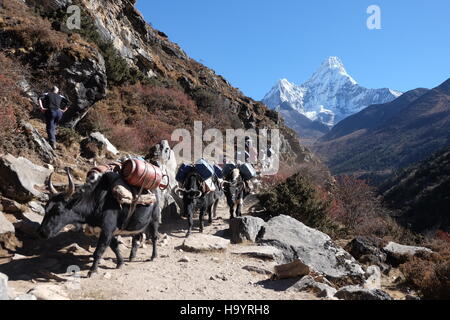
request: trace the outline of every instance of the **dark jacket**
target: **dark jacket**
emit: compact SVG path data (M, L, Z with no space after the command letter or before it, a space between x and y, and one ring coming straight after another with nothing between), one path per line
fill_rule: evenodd
M55 110L56 109L65 109L70 101L62 95L51 92L50 93L46 93L40 97L39 98L43 103L44 108Z

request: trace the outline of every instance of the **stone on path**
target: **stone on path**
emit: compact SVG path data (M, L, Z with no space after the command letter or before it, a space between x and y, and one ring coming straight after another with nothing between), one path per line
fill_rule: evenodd
M206 234L196 233L191 235L182 243L181 249L188 252L200 252L215 251L226 250L229 244L230 244L230 240L215 236Z

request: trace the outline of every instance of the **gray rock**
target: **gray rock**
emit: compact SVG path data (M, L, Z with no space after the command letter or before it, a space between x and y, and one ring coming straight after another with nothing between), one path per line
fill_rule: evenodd
M105 62L101 54L93 47L89 47L88 50L92 52L92 57L80 60L69 55L61 51L56 59L60 63L57 67L60 71L60 75L65 81L65 87L67 96L72 103L70 108L64 114L62 121L63 125L74 128L78 123L86 114L91 106L96 102L106 97L107 80Z
M387 293L381 290L377 289L372 290L363 288L356 286L346 286L337 291L334 297L344 300L393 300L393 298Z
M108 152L114 155L116 155L119 153L116 147L112 145L108 139L102 134L99 132L95 132L90 134L90 138L94 140L99 144Z
M393 242L389 242L382 250L387 253L387 259L388 263L394 266L397 266L407 261L409 257L415 256L416 254L423 253L432 253L432 250L424 247L410 246L403 245Z
M13 200L7 198L1 197L0 198L0 203L2 206L4 211L8 213L15 214L19 214L19 216L20 216L22 212L26 211L27 208L23 205Z
M6 234L9 233L15 233L15 229L13 224L8 220L6 218L2 212L0 212L0 235Z
M235 254L246 255L251 257L270 260L274 260L279 263L283 263L283 252L279 249L269 246L240 246L232 249L230 253Z
M26 234L34 236L37 236L36 232L39 227L43 221L44 217L36 213L29 211L22 214L23 218L22 220L16 223L15 224L15 228Z
M94 158L101 158L103 157L112 158L118 154L118 150L114 147L104 135L98 132L93 132L95 133L91 133L89 137L81 141L80 146L81 144L81 155L84 157L89 159Z
M9 300L8 291L8 276L2 273L0 273L0 300Z
M359 236L352 240L345 248L354 258L361 262L361 260L367 261L368 256L372 256L371 260L376 260L383 264L386 260L386 254L381 251L382 245L382 240L373 237L369 237Z
M260 274L267 275L271 275L274 273L270 271L262 268L261 267L253 266L245 266L241 269L243 269L250 272L254 272Z
M283 251L284 262L288 263L298 259L308 266L314 271L325 276L329 280L333 282L346 283L363 283L364 279L364 271L359 263L348 253L333 242L329 236L317 230L308 227L294 218L285 215L281 215L270 219L263 228L263 235L257 240L260 244L273 246Z
M261 229L265 224L264 220L260 218L249 216L245 216L243 217L239 217L235 218L230 221L231 241L234 243L241 243L247 241L255 242L256 238L259 233Z
M310 268L305 264L301 261L297 259L292 262L285 264L275 266L275 273L278 279L294 278L297 277L308 275L310 272Z
M42 192L45 188L45 183L52 171L43 167L34 164L27 159L22 157L16 158L8 153L7 155L0 157L0 178L2 182L0 185L0 191L7 197L20 202L27 202L36 198L45 200L49 197Z
M184 251L191 252L200 252L221 250L225 250L231 242L226 239L212 235L197 233L189 236L183 243L181 247Z
M38 214L42 216L46 215L45 214L45 208L39 203L35 201L32 201L27 204L27 205L33 212Z
M54 161L56 158L56 154L46 139L40 135L40 133L30 124L22 120L21 124L23 128L25 133L29 136L31 141L37 146L37 151L42 157L45 161L50 163Z
M337 291L336 289L324 283L318 282L311 276L307 275L297 282L292 286L287 289L287 291L306 292L312 293L321 298L329 298L329 299L333 298Z
M179 262L183 262L187 263L191 261L190 260L187 256L183 256L180 260L177 261Z

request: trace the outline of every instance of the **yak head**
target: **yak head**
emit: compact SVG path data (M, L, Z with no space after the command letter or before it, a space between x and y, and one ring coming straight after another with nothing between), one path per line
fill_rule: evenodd
M245 185L240 173L239 169L233 169L230 173L228 177L221 183L223 190L229 204L234 203L239 197L239 195L242 191Z
M149 151L148 155L146 156L146 160L156 163L166 164L171 158L171 149L169 144L167 140L162 140L162 141L152 147Z
M201 184L200 180L201 180L199 176L195 174L190 174L186 179L183 188L178 188L174 191L179 197L183 199L183 205L185 216L188 216L192 214L198 201L202 197L203 193L201 190Z
M46 239L53 237L66 225L78 222L76 215L70 208L74 201L72 198L75 193L75 185L68 168L65 169L69 180L67 191L58 193L52 183L52 178L53 172L48 179L48 188L50 192L50 198L45 207L45 215L42 223L38 230L40 236Z

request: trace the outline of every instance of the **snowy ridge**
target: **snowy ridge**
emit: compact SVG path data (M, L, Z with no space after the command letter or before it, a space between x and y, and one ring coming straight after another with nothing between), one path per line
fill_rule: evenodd
M275 85L265 96L262 101L271 108L277 110L286 117L290 113L282 111L294 110L305 116L313 121L317 121L331 128L337 123L347 117L362 110L369 105L389 102L399 97L402 93L395 90L385 88L381 89L368 89L361 86L348 74L341 60L337 57L330 57L324 61L316 72L312 75L310 79L303 84L298 86L290 82L286 79L279 80ZM288 124L289 119L285 119Z

